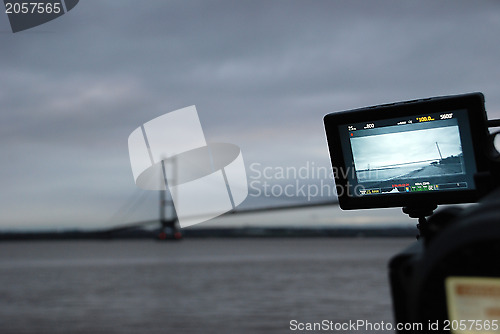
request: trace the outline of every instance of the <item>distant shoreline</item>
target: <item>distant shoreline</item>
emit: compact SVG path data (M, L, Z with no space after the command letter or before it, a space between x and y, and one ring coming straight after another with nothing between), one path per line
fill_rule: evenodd
M268 227L264 228L256 227L245 227L241 228L208 228L186 229L182 231L184 238L270 238L341 238L364 237L413 237L417 235L417 230L409 227L333 227L329 228L319 227L314 228L288 227ZM155 238L158 234L158 230L135 229L131 230L115 232L103 231L57 231L9 232L0 232L0 241L63 240L110 240L133 239L150 239Z

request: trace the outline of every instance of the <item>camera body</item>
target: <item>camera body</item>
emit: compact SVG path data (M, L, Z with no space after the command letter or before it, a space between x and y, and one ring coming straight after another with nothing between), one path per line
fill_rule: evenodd
M489 134L483 93L470 93L461 95L431 98L376 106L329 114L324 119L326 134L341 208L346 210L391 207L400 207L413 218L419 218L420 240L392 258L389 264L389 273L395 319L395 324L418 323L423 331L464 333L479 328L459 327L473 320L476 326L490 325L493 320L500 322L500 267L497 263L500 256L500 158L493 144L493 136ZM468 208L448 207L433 214L437 204L478 203ZM492 299L480 291L498 291L497 297ZM479 319L467 319L473 316Z
M471 321L480 321L482 327L487 321L491 324L493 320L499 319L499 314L491 311L498 310L500 300L494 291L500 291L500 268L497 261L500 257L500 189L496 189L484 198L476 205L468 208L450 207L437 212L430 217L428 223L433 228L426 236L392 258L389 263L389 274L394 314L396 323L421 323L424 329L432 329L427 326L434 325L431 332L447 332L447 329L454 329L453 324L459 324L462 319L469 326ZM472 290L468 296L460 292L460 286L453 282L456 281ZM480 290L485 289L482 281L486 281L486 295L482 294ZM457 333L468 332L464 330Z

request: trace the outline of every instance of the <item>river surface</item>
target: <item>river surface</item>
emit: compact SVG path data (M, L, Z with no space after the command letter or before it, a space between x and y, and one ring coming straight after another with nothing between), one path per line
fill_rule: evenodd
M132 241L95 241L9 242L0 244L0 334L90 333L298 333L290 329L290 321L295 320L302 323L323 321L344 322L362 320L374 322L389 322L393 320L387 272L387 264L390 257L411 243L411 239L348 238L344 239L227 239L187 240L177 243L162 243L148 240Z

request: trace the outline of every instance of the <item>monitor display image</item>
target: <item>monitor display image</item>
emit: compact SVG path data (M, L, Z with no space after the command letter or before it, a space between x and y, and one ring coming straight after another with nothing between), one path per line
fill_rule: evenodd
M341 131L344 135L345 156L345 160L351 163L349 165L353 170L349 173L351 184L357 186L353 196L360 196L429 191L473 189L474 185L471 175L475 172L472 164L467 164L464 157L463 140L468 141L470 134L460 128L459 123L467 123L467 116L465 112L458 110L453 112L437 114L416 115L410 119L393 119L355 124L343 125ZM471 152L472 147L465 148L466 155Z
M381 181L399 178L414 178L460 174L464 174L463 161L463 156L458 126L447 126L438 128L392 133L370 136L362 136L351 138L351 143L358 182Z

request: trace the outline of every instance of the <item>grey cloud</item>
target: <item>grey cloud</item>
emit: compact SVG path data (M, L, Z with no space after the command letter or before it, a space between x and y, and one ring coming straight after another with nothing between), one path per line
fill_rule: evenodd
M0 95L0 149L6 170L0 177L4 187L0 208L5 214L0 226L11 226L25 217L28 225L42 220L63 226L104 222L108 211L110 216L135 189L128 163L127 137L137 126L166 112L196 103L208 141L232 142L242 147L245 162L301 164L305 159L328 165L328 159L322 124L322 116L329 112L401 100L474 91L485 92L490 117L500 116L500 66L500 47L496 42L500 24L500 4L495 1L474 2L462 1L419 2L383 1L169 1L153 2L84 0L68 14L37 28L17 34L1 33L0 72L2 76ZM14 204L21 202L42 203L39 195L47 194L43 200L44 215L26 214ZM65 216L57 214L57 209L63 209L69 195L78 191L82 202ZM70 212L89 212L69 222ZM44 172L38 175L30 166L33 160ZM5 29L6 18L0 16L0 29ZM153 204L141 209L146 217ZM9 199L14 192L20 197Z

